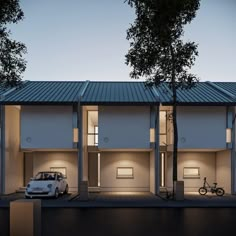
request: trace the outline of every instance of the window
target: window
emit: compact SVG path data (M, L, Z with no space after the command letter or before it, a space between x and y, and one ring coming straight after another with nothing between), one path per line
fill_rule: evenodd
M166 120L167 112L165 111L160 111L159 116L159 134L160 132L159 139L160 139L159 142L161 146L166 145L167 139L166 141L167 135L166 136L167 130L167 124Z
M97 145L98 145L98 126L94 126L94 144Z
M194 178L200 178L200 167L184 167L183 172L183 178L191 178L189 179Z
M125 179L134 178L134 174L133 167L117 167L117 178L123 178Z
M97 146L98 144L98 111L88 111L88 118L87 135L87 141L89 146Z
M50 167L50 171L54 171L62 173L64 176L65 178L67 176L67 172L66 167Z

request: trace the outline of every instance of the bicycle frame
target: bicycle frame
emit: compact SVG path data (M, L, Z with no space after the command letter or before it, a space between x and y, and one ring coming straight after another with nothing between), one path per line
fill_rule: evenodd
M207 181L205 176L204 180L203 187L208 189L213 193L215 193L217 188L216 185L217 187L217 183L213 183L214 185L215 186L211 186Z
M198 192L200 193L198 194L205 195L208 191L212 193L212 194L214 193L218 196L223 196L225 192L223 188L219 187L217 187L217 183L213 183L213 186L209 184L206 180L206 177L204 177L204 179L203 186L199 188Z

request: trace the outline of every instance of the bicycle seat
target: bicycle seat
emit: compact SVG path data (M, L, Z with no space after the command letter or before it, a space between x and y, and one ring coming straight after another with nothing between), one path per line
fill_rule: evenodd
M215 185L217 185L217 183L212 183Z

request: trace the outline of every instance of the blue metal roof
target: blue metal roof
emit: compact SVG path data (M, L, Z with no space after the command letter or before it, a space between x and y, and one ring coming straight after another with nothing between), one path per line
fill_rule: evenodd
M24 83L23 87L9 90L0 89L1 100L0 103L3 104L65 104L77 103L80 99L82 105L110 105L108 104L137 105L154 104L161 103L164 105L168 105L172 103L172 93L168 86L168 84L166 83L154 88L145 87L145 82L130 82L78 81L29 81ZM232 82L200 82L194 87L188 90L177 89L177 100L179 105L236 105L236 83Z
M0 86L0 96L4 94L6 94L14 90L15 88L8 87Z
M215 85L216 83L216 85L230 93L236 97L236 82L214 82Z
M27 81L23 87L19 88L2 98L2 103L7 104L25 104L46 103L72 103L77 102L81 91L85 82L59 81Z
M177 100L178 104L183 105L192 105L190 104L199 105L222 105L226 104L235 103L236 101L232 98L222 91L216 89L211 83L207 82L199 82L196 86L190 89L178 89L177 92ZM167 84L163 84L155 88L160 96L161 103L166 104L171 104L172 102L172 93Z
M81 101L82 104L111 104L109 103L116 104L142 104L159 103L159 98L155 94L152 89L145 86L145 82L89 82L88 86Z

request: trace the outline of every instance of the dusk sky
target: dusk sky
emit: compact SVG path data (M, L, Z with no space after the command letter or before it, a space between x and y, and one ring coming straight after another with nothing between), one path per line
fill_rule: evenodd
M26 19L11 27L12 33L12 38L24 42L28 48L28 53L25 57L28 62L26 70L24 74L23 80L50 80L54 81L58 80L69 81L91 80L110 81L134 81L129 76L130 69L125 63L125 55L128 51L129 43L126 39L126 31L135 18L134 10L123 0L42 0L38 1L26 0L21 0L20 3ZM185 27L185 34L184 39L196 42L198 46L199 55L191 72L197 74L201 81L236 81L235 73L236 69L236 0L201 0L201 5L196 17L190 24Z

